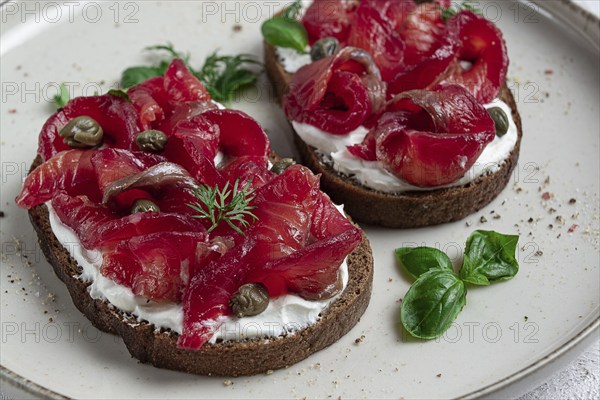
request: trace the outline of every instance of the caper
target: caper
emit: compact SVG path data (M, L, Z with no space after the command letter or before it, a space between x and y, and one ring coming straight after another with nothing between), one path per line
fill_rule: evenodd
M161 131L157 130L147 130L139 133L136 137L136 143L139 149L144 151L156 153L160 152L164 150L164 146L168 139L166 135Z
M278 175L282 173L290 166L296 163L295 162L294 160L290 158L284 158L280 160L275 162L271 168L271 171L277 174Z
M337 38L331 37L325 37L315 42L311 49L310 54L312 61L316 61L329 56L334 55L339 47L339 42Z
M153 202L149 200L145 199L139 199L134 202L134 203L131 209L131 214L142 212L160 212L160 208Z
M232 296L229 303L234 314L239 318L246 316L253 316L262 313L267 307L269 303L269 295L265 286L259 283L249 283L239 287L239 288Z
M500 137L504 136L508 132L509 126L509 121L507 116L503 109L499 107L493 107L487 110L489 114L495 123L496 135Z
M95 120L87 116L79 116L70 121L59 131L59 135L63 138L64 143L74 148L94 147L102 143L103 135L103 129Z

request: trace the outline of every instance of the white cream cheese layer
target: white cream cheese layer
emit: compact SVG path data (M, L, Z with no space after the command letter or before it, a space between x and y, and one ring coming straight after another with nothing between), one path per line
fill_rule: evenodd
M306 53L302 54L291 48L276 47L277 56L286 71L290 73L295 73L302 67L312 62L309 51L308 49Z
M346 135L333 135L308 124L291 121L294 129L304 142L315 148L326 161L330 161L336 171L353 177L361 184L372 189L389 193L397 193L409 191L424 191L437 189L442 187L424 188L415 186L406 182L385 170L380 161L365 161L351 155L346 146L361 143L368 131L362 126ZM497 99L484 107L488 108L500 106L509 118L509 128L507 133L501 137L496 136L494 140L488 144L474 164L465 174L462 178L445 187L451 187L462 186L487 174L497 172L514 148L518 138L517 128L512 118L512 114L509 106L501 100Z
M80 280L91 283L88 289L91 298L107 301L121 310L155 325L157 329L162 328L170 329L178 333L182 333L183 323L182 304L153 302L142 296L134 295L131 289L117 283L101 274L102 256L101 251L85 249L73 230L61 222L49 202L47 202L50 224L56 237L82 269ZM264 312L256 316L240 318L229 316L222 318L222 324L209 342L213 343L219 340L241 340L245 338L268 337L276 337L293 333L298 330L316 323L325 309L341 295L339 294L330 299L321 301L309 301L292 294L273 298ZM348 267L345 260L340 267L344 290L348 282Z

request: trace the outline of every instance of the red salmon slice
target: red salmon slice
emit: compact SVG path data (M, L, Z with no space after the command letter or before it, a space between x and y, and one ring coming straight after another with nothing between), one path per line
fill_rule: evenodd
M122 241L111 251L104 251L101 273L114 281L130 288L135 295L143 296L151 300L161 302L180 302L186 284L184 280L188 275L192 264L196 262L196 250L199 244L206 243L207 236L202 232L158 232L147 235L132 237Z
M52 199L55 194L63 190L71 195L84 194L93 199L98 199L99 191L97 187L95 171L91 162L91 158L96 152L92 150L68 150L57 154L39 166L26 177L22 190L16 199L16 203L21 207L28 209Z

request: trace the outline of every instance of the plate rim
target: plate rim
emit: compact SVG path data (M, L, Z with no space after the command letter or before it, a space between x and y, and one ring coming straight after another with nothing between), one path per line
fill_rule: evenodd
M594 46L596 51L600 51L600 17L583 7L573 0L559 0L550 2L542 0L511 0L515 2L525 4L532 3L548 12L552 17L557 19L581 36ZM524 379L548 365L566 356L570 351L583 342L595 332L600 333L600 316L598 316L583 329L565 343L545 356L533 362L527 366L513 373L490 384L461 396L462 399L474 399L489 396L511 385ZM73 398L64 395L30 380L6 367L0 363L0 381L8 383L29 394L46 398L60 400L69 400ZM16 3L18 0L0 0L0 12L7 3ZM582 26L577 23L582 21L591 22Z

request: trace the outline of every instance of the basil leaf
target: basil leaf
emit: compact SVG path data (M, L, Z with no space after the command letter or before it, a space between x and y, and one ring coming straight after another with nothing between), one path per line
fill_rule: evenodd
M516 275L519 269L515 256L519 235L506 235L493 231L489 231L477 230L470 235L467 241L464 257L464 261L460 271L460 278L466 282L478 285L489 285L491 282L510 279Z
M294 49L300 53L305 53L305 49L308 43L308 35L303 25L295 20L283 17L275 17L264 22L261 28L262 34L266 41L275 46Z
M395 254L398 261L407 271L410 275L416 278L428 271L436 268L453 271L453 266L449 257L443 252L437 249L429 247L422 247L410 248L407 247L395 249Z
M70 95L68 89L64 83L59 84L59 91L53 98L55 104L56 104L57 108L62 108L67 104L70 99Z
M466 289L464 284L453 272L442 269L433 269L421 275L408 291L403 300L401 308L401 321L405 329L413 336L423 339L431 339L441 336L450 326L466 303Z
M158 66L152 67L143 66L131 67L123 71L120 84L121 88L129 88L138 84L150 78L157 76L163 76L168 66L168 62L164 61Z

